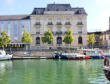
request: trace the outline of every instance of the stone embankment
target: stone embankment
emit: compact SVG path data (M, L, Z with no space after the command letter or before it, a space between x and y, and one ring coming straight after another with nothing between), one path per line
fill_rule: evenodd
M54 58L52 56L52 52L56 51L60 53L63 52L65 52L65 50L36 50L37 51L32 51L29 53L26 51L15 51L13 54L13 59L27 59L25 58L33 59L37 59L42 58L42 59L46 58L50 59ZM110 53L110 49L104 49L103 52L106 53ZM74 52L77 50L66 50L68 52Z
M31 51L31 54L27 53L29 52L23 51L17 51L13 53L13 59L17 59L28 58L32 58L30 59L37 58L35 59L40 58L52 58L52 51Z

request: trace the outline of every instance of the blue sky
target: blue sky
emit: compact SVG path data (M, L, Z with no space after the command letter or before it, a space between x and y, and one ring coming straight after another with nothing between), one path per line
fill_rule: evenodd
M32 12L33 8L38 7L46 7L47 4L55 2L56 3L70 3L72 7L84 7L87 13L88 13L87 20L88 28L87 28L89 32L92 31L98 31L102 30L103 31L108 29L109 24L108 24L110 13L110 0L0 0L1 4L0 2L0 15L8 15L23 14L30 14Z

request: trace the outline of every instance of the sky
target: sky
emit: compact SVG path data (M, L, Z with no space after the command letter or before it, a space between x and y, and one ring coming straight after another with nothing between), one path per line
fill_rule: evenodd
M31 12L32 12L34 8L39 7L45 7L48 5L46 4L51 4L55 2L57 4L61 4L61 3L65 4L65 3L69 4L67 3L71 4L72 7L84 7L88 15L87 18L87 28L88 32L100 31L104 31L109 29L109 24L110 8L110 0L0 0L1 4L0 2L0 15L14 15L18 14L16 15L23 14L31 14Z

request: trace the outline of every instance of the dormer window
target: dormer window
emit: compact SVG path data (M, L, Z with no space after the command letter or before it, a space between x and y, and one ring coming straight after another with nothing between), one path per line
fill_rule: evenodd
M61 22L57 22L57 25L62 25L62 23Z

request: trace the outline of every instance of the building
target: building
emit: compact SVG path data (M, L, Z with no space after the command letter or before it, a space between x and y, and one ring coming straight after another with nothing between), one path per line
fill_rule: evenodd
M12 43L17 42L21 42L21 38L24 31L25 30L29 32L30 32L30 19L29 15L3 15L1 16L0 17L0 32L4 30L6 31L11 38L12 42Z
M67 32L70 28L73 32L73 35L75 38L74 42L71 45L71 47L86 47L87 45L87 13L86 13L84 8L72 8L70 4L48 4L46 8L34 8L34 9L31 15L30 14L31 30L31 34L33 41L31 47L32 48L45 47L49 46L56 47L62 46L63 47L69 46L63 42L64 36L66 31ZM54 37L54 41L52 45L50 44L46 44L42 43L41 38L46 30L47 30L50 29L53 33Z
M106 44L105 32L99 31L95 32L88 32L88 35L93 34L94 34L96 42L93 44L94 49L95 48L102 48L106 47L105 43ZM88 46L89 48L89 44L88 42Z

